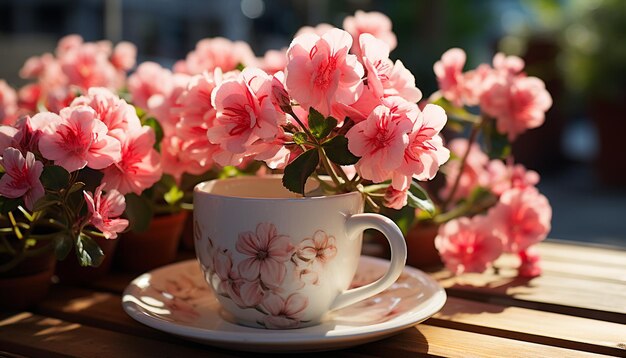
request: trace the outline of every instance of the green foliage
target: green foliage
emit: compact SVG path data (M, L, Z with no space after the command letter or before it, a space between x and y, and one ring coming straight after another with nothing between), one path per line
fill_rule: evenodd
M299 156L285 168L282 182L285 188L293 192L304 195L305 185L307 180L315 171L320 159L318 150L315 148L306 151Z
M294 142L298 145L303 145L307 143L308 143L309 138L306 133L302 132L297 132L293 134L293 138Z
M126 202L126 215L129 221L129 230L138 232L146 231L148 228L153 215L153 208L150 201L146 197L130 193L125 196Z
M69 183L70 178L70 174L63 168L59 166L55 165L45 166L41 175L40 179L44 187L49 190L58 191L67 187Z
M506 135L498 132L495 126L495 121L491 121L491 122L484 126L483 135L484 133L484 141L486 149L486 152L491 159L497 159L495 158L504 159L511 155L512 148L511 144L508 139Z
M160 144L163 138L164 134L163 130L159 122L156 118L150 117L149 117L142 120L142 125L145 125L150 127L154 130L155 134L155 139L156 137L154 148L158 151L160 151Z
M407 194L408 204L411 207L420 209L426 213L431 217L435 215L436 209L434 204L427 193L416 181L412 181L411 187Z
M104 258L104 253L96 242L90 237L82 233L80 233L76 241L76 253L78 261L81 266L85 266L98 267L102 262Z
M73 245L72 238L66 233L59 233L55 239L55 254L58 260L64 260L72 249L72 243Z
M352 165L357 163L360 158L351 153L348 148L348 139L344 136L338 135L323 143L322 146L328 158L333 162L340 165Z
M184 193L178 186L174 185L173 185L168 192L165 193L164 196L165 201L170 205L174 205L180 201L184 197Z

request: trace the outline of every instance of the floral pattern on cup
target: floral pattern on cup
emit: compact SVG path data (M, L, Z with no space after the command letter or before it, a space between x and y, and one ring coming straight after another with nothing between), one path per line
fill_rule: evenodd
M289 236L281 234L273 223L263 222L258 224L254 232L248 231L239 233L235 246L236 251L241 259L235 260L231 250L214 246L213 241L209 239L206 249L211 258L207 272L207 279L218 295L229 299L242 309L251 308L263 314L262 319L256 321L260 326L271 329L285 329L296 328L306 321L302 319L309 302L305 296L296 292L309 285L318 285L326 264L336 256L337 252L335 237L322 230L315 231L311 237L307 237L294 246ZM295 274L298 284L294 290L287 291L284 286L288 274Z
M162 281L151 282L151 290L155 291L153 295L157 296L162 304L161 308L169 310L169 317L174 320L179 320L185 322L190 322L194 321L200 317L200 315L195 308L197 303L201 301L210 294L209 290L204 283L194 280L196 276L191 273L182 273L174 277L169 277ZM150 302L143 302L147 304Z

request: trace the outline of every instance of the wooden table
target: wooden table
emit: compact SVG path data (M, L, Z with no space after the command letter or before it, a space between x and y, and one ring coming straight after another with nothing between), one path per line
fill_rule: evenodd
M626 356L626 252L561 243L547 242L540 245L544 274L540 277L528 280L515 277L515 258L505 257L498 261L499 274L492 272L451 277L445 270L431 273L447 289L448 301L440 312L425 322L386 339L344 350L324 353L324 356L417 356L421 355L444 356L571 357L601 355ZM54 286L45 302L27 312L0 313L0 356L17 357L21 356L135 357L146 356L153 357L238 356L251 354L219 349L187 341L142 325L126 315L121 306L121 292L135 275L114 273L86 287ZM181 259L192 257L194 253L181 253Z

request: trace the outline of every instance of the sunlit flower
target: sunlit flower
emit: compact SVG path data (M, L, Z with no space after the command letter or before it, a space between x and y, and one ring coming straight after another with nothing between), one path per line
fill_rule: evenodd
M27 209L32 210L35 204L45 193L43 186L39 178L43 171L43 164L35 159L34 153L28 152L25 158L20 151L10 147L5 149L0 160L0 164L4 169L5 173L0 179L0 195L10 198L18 198L23 197L24 203Z
M95 194L83 190L84 197L87 204L87 208L90 214L89 223L101 231L106 239L116 239L118 234L127 228L129 224L129 220L120 218L126 207L125 198L115 189L108 191L106 195L103 195L102 190L104 183L96 188Z

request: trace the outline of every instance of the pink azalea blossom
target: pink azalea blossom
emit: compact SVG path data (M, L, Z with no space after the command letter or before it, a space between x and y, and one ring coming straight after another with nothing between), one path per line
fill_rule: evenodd
M291 96L307 110L312 107L327 116L333 114L333 107L337 104L349 105L355 103L363 90L362 78L364 74L363 68L354 55L347 54L352 44L352 39L347 32L337 29L332 29L320 37L314 34L305 34L295 38L289 48L285 82L287 89Z
M387 189L383 201L383 206L394 209L399 210L406 206L408 201L408 193L409 187L403 190L398 190L394 188L391 184Z
M27 152L25 158L19 150L10 147L4 149L0 164L4 169L5 173L0 179L0 195L10 198L22 198L27 209L32 210L35 204L45 193L44 188L39 178L43 171L43 165L40 161L36 161L33 153Z
M439 134L443 128L447 120L445 112L441 107L432 104L428 104L418 116L409 135L409 142L404 152L402 164L394 171L392 184L394 188L400 190L409 188L412 178L422 181L433 179L438 171L440 166L449 160L450 155L450 151L444 147L442 139Z
M463 91L464 87L462 71L466 61L466 54L462 49L456 48L452 48L445 52L440 60L435 63L433 68L436 75L441 93L444 97L455 105L459 107L463 105Z
M336 256L337 250L334 236L330 236L325 232L321 230L317 230L311 238L307 238L302 241L299 246L296 253L297 260L307 265L311 265L313 270L316 271L320 270L325 264Z
M533 247L529 247L529 248L525 250L518 253L521 262L518 271L518 276L523 277L530 278L535 277L541 275L542 271L540 264L541 259L539 254Z
M490 209L488 213L488 217L496 232L502 240L504 244L506 252L511 252L515 253L525 250L530 246L545 239L551 228L552 209L546 197L539 193L537 189L533 187L525 188L513 188L504 192L500 197L498 204Z
M105 124L110 132L114 130L128 131L137 130L141 127L141 123L136 113L135 108L106 88L98 87L93 87L88 90L86 95L76 98L72 101L71 106L78 106L85 105L94 109L97 114L99 120Z
M360 50L358 42L360 36L365 33L370 34L386 43L390 50L394 50L397 45L396 35L392 32L392 22L387 16L379 12L366 12L359 10L357 10L354 16L349 16L344 19L343 23L343 27L352 37L354 41L351 50L355 55L360 55Z
M265 52L264 56L260 60L259 67L264 71L269 74L274 74L277 72L284 71L287 65L287 58L286 49L279 50L269 50Z
M403 116L396 115L388 106L380 105L374 109L366 120L358 123L347 132L348 148L355 155L361 157L355 167L362 177L376 182L380 182L390 179L394 171L402 164L405 151L409 143L409 134L418 111L415 107L414 115L407 111ZM413 118L407 117L408 114Z
M171 78L171 89L169 92L156 94L149 98L147 104L147 109L148 113L156 118L161 126L165 135L172 135L175 133L177 124L180 120L179 109L180 105L178 102L180 95L184 92L188 85L190 78L190 76L183 74L174 74Z
M447 268L455 274L459 274L467 272L481 272L485 271L489 264L501 255L503 249L501 240L493 231L491 222L480 215L472 218L463 217L452 220L440 227L438 235L435 239L435 245Z
M124 41L117 44L113 50L110 60L113 65L119 70L123 71L127 71L131 69L135 66L137 53L137 49L135 45L129 42Z
M17 119L18 104L16 91L7 84L4 80L0 80L0 124L6 124L13 125Z
M268 223L259 223L256 229L256 233L252 232L245 232L240 234L236 243L236 250L247 257L238 264L239 273L248 281L252 281L260 278L263 283L272 287L279 287L286 275L287 271L285 263L289 261L294 249L289 240L288 236L278 234L276 227L272 224Z
M122 195L132 192L139 195L144 190L150 187L160 179L162 175L162 170L159 153L153 148L155 141L155 134L152 128L144 126L139 129L127 132L120 138L121 142L121 159L114 164L103 170L104 176L102 181L106 183L105 190L117 189Z
M253 307L261 303L264 293L258 281L259 280L249 281L245 281L233 265L232 259L230 253L218 250L214 253L213 260L213 266L216 274L220 281L217 288L218 294L224 294L233 300L234 303L241 307Z
M47 126L43 128L39 145L39 149L43 157L54 162L70 172L83 168L87 166L93 169L103 169L121 159L120 141L108 134L108 129L104 123L97 118L97 113L89 106L77 106L63 109L59 115L51 113L38 113L33 117L33 121L40 121L47 122Z
M275 294L268 294L262 303L262 306L269 314L263 317L263 323L267 329L287 329L296 328L299 326L305 312L304 312L308 305L308 298L298 293L293 293L285 299Z
M128 77L127 86L132 98L132 103L137 106L143 109L148 109L148 101L152 96L157 94L164 95L171 93L173 86L172 75L171 71L162 67L156 63L147 61L140 64L132 75Z
M110 51L106 51L106 47L101 44L95 43L84 43L68 49L60 55L58 59L62 70L69 80L69 84L77 86L83 91L87 91L90 87L106 87L112 89L118 89L122 84L123 78L109 61Z
M235 70L239 64L247 66L255 62L254 54L248 44L242 41L238 41L234 42L225 38L219 37L214 38L209 38L200 40L193 51L189 52L185 60L178 61L174 67L174 72L192 75L200 74L205 71L212 72L217 68L221 68L224 72Z
M321 37L322 36L327 32L335 28L336 27L327 23L321 23L313 27L311 26L304 26L299 29L293 37L295 38L301 35L306 34L311 34L311 33Z
M525 65L524 61L520 58L516 56L507 56L502 53L497 53L493 59L493 66L496 71L502 72L506 74L515 75L519 73L523 70Z
M197 152L209 152L202 146L198 146L198 143L188 142L182 140L177 136L165 136L161 142L161 162L164 174L172 175L179 184L184 173L195 175L199 175L204 173L210 169L210 165L206 164L212 164L211 157L207 158L209 161L204 161L204 165L199 161L192 157L192 153L197 155ZM205 144L210 147L214 146L205 139Z
M495 73L489 65L485 64L481 64L476 69L465 72L460 82L463 84L461 91L462 100L466 105L470 106L479 105L481 97L483 93L489 85L491 81L491 77L495 75ZM454 103L458 105L458 102Z
M489 175L486 169L489 162L489 158L480 148L478 144L473 143L470 149L465 166L456 191L452 200L458 200L467 197L472 191L478 187L486 187L489 182ZM445 167L446 179L446 185L440 192L441 197L446 198L450 195L454 182L459 174L461 163L461 159L467 150L468 140L463 138L458 138L451 141L448 147L457 159L450 160Z
M101 194L105 183L96 188L95 195L90 192L83 191L84 196L90 216L89 223L101 231L106 239L117 239L117 234L128 228L129 221L125 219L119 218L123 213L126 207L125 198L115 189L108 191L106 195Z
M532 170L527 170L522 164L512 165L506 165L503 161L495 159L490 161L487 167L489 178L487 186L495 195L499 196L510 188L523 188L535 186L539 181L539 174Z
M219 145L226 152L238 155L251 155L257 153L253 147L260 142L272 142L281 132L280 125L286 123L285 115L276 106L272 101L272 87L273 77L258 69L252 68L247 68L235 79L222 82L212 93L212 103L217 112L213 125L208 128L207 135L210 142ZM215 158L222 165L236 165L240 163L226 163Z

